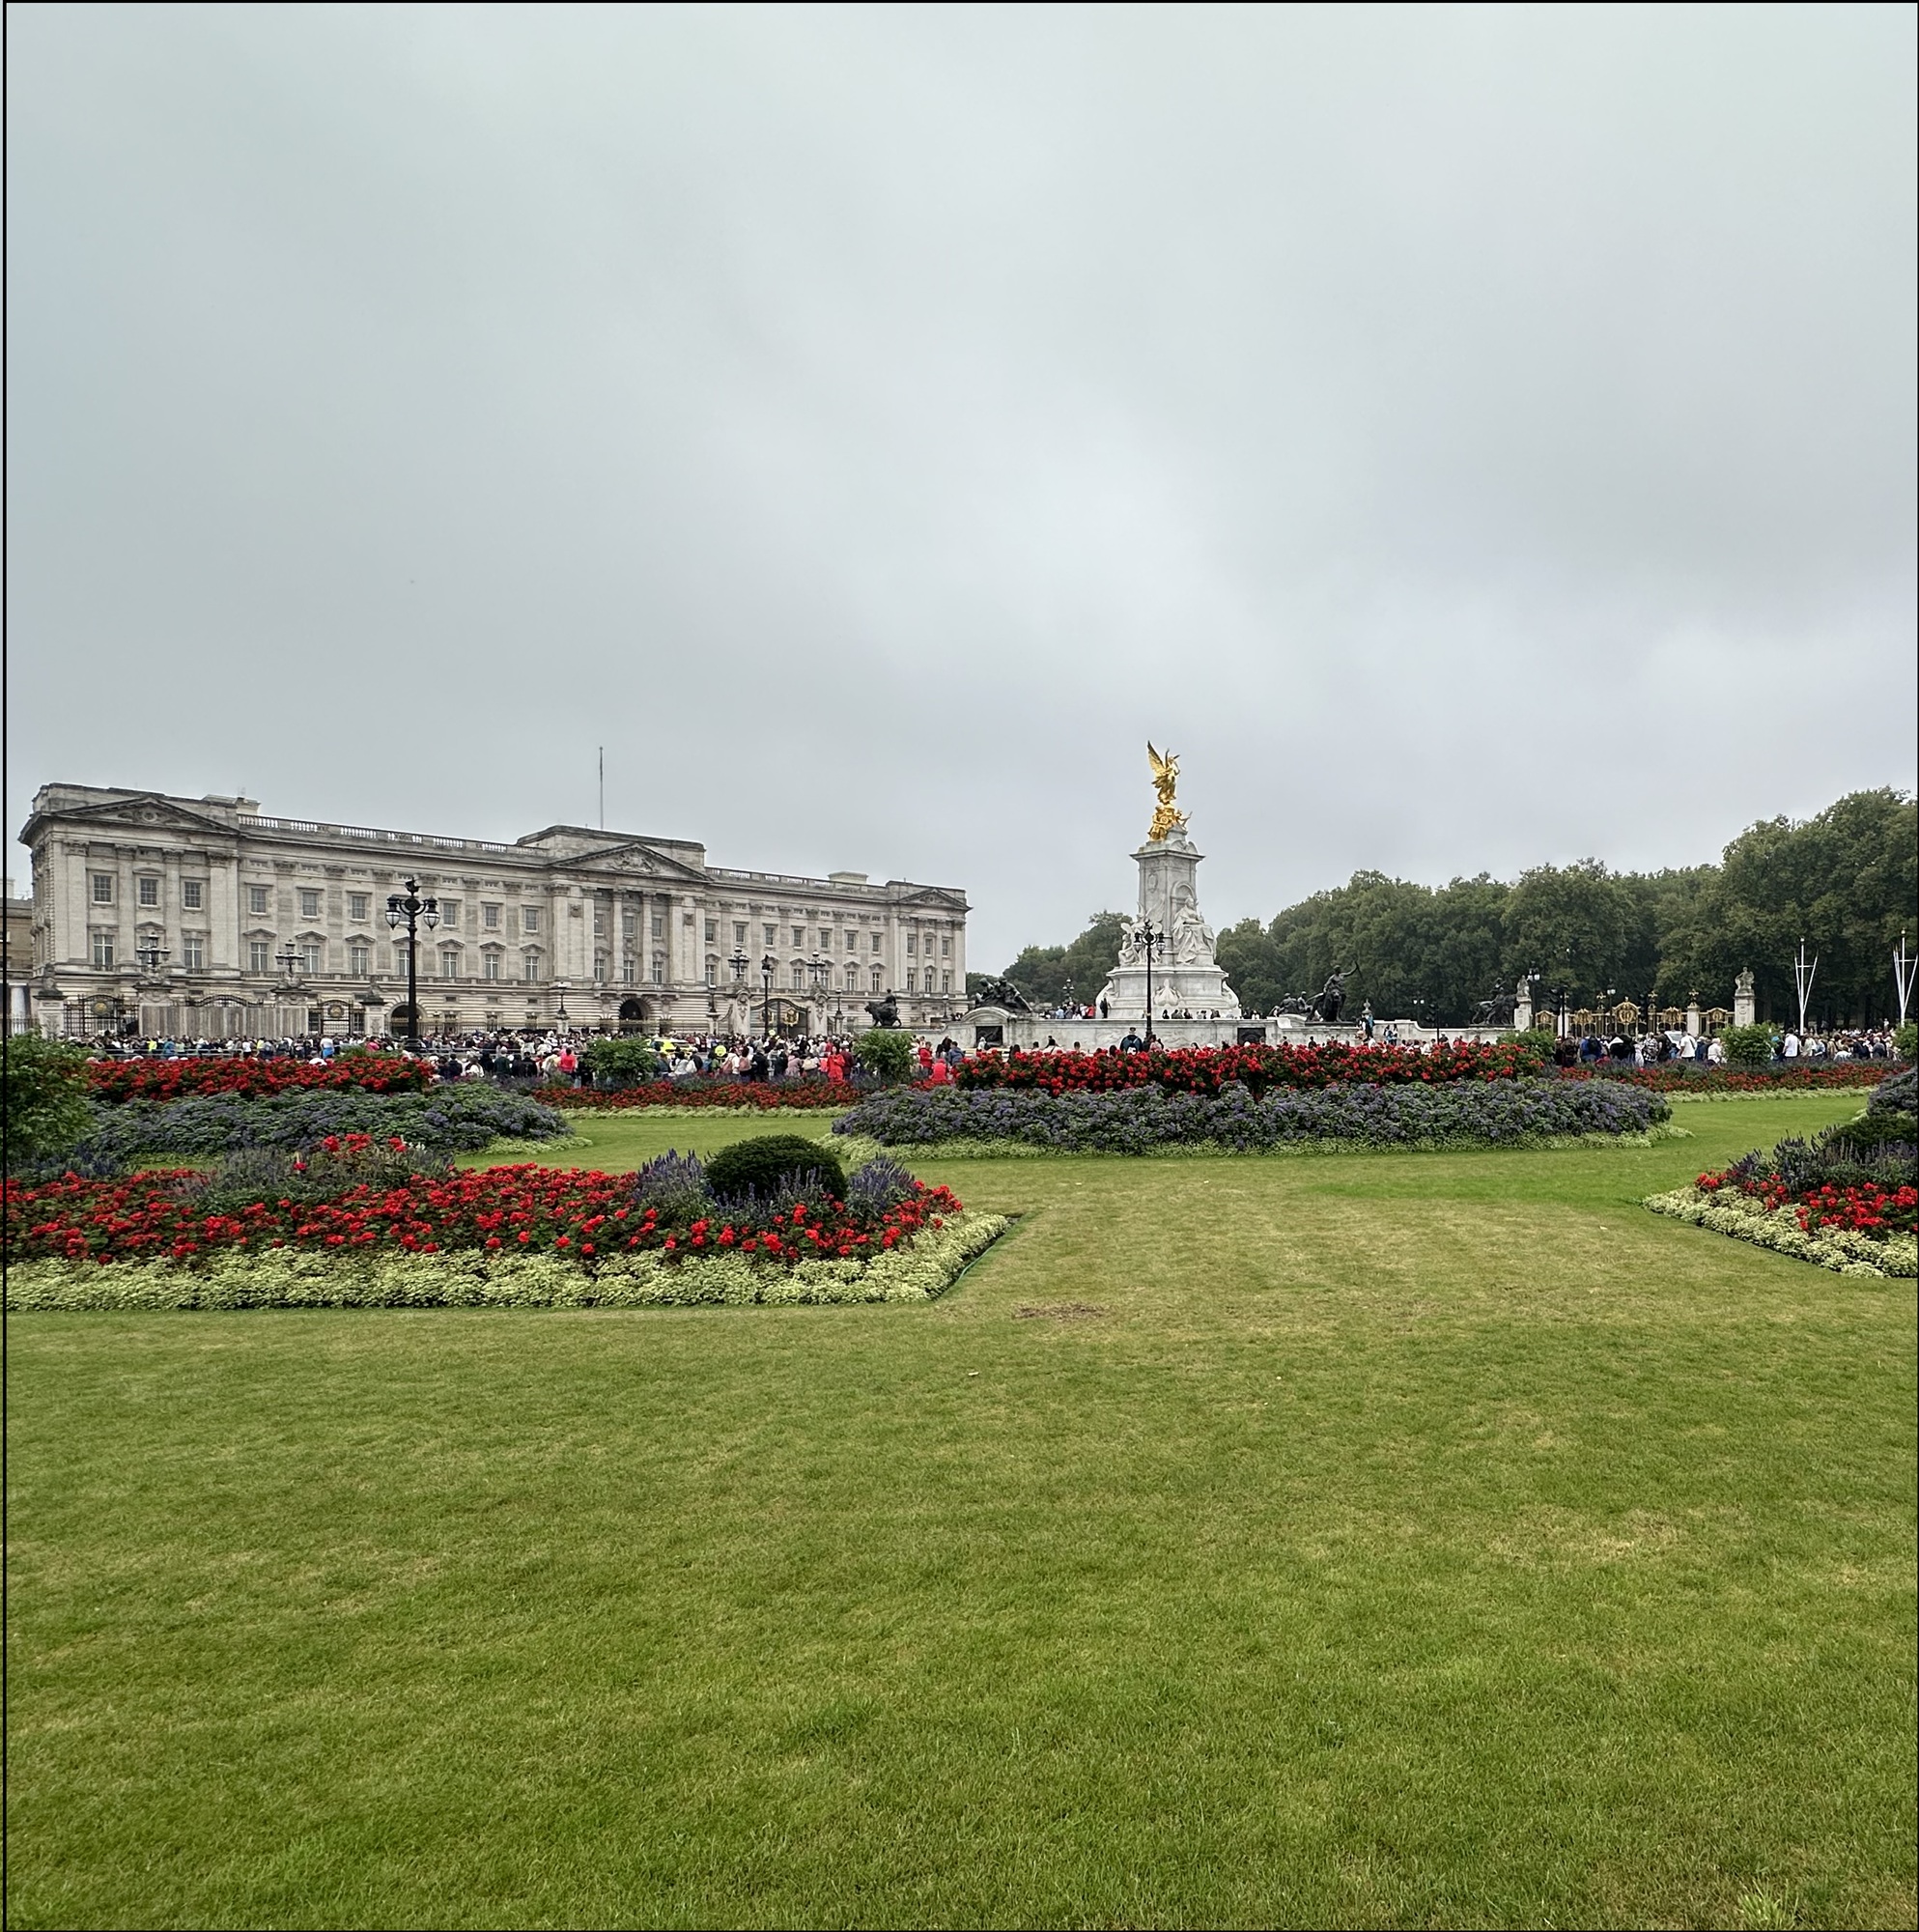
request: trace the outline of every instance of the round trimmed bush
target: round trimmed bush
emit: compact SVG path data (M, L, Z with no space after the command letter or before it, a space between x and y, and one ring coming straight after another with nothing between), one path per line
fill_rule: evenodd
M800 1183L807 1175L817 1175L819 1187L835 1199L844 1200L847 1185L843 1165L833 1151L798 1135L782 1134L752 1137L723 1148L706 1163L705 1179L717 1198L735 1201L750 1194L764 1198L789 1183Z

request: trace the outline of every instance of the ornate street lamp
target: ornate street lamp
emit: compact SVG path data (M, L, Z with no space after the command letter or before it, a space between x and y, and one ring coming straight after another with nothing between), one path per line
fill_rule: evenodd
M406 895L389 895L386 905L386 919L390 928L397 930L404 923L407 933L407 1041L409 1049L418 1049L417 950L418 927L423 923L430 931L437 925L439 919L438 901L433 896L421 896L416 880L409 876L403 881Z
M1135 936L1143 949L1146 968L1146 1021L1145 1045L1149 1050L1154 1043L1153 966L1158 950L1167 937L1164 931L1152 925L1149 920L1142 919L1135 928Z
M289 985L296 984L299 953L290 940L287 944L274 957L281 970L284 982Z
M760 965L763 978L763 1037L770 1040L772 1037L772 984L777 962L770 952L763 956Z
M170 955L168 950L159 946L157 939L151 939L135 949L134 957L139 966L150 976L157 976L161 965Z

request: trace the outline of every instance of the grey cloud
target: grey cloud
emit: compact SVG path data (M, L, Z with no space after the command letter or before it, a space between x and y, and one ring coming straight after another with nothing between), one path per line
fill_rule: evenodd
M593 813L594 746L606 739L614 822L704 838L722 862L899 873L968 885L982 962L1122 900L1148 809L1142 740L1181 750L1214 919L1271 910L1363 865L1425 878L1598 852L1627 865L1696 860L1758 814L1809 811L1854 784L1913 783L1913 18L1908 10L122 10L42 7L10 22L11 820L46 778L256 792L269 809L497 836Z

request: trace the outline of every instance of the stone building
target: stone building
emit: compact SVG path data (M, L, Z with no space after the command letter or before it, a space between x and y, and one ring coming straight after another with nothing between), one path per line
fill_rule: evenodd
M787 1032L867 1025L866 1004L892 992L905 1023L934 1026L965 1008L965 892L842 871L811 878L710 866L700 843L557 825L507 843L266 816L254 801L58 784L42 787L20 838L33 854L31 975L31 1013L42 1032L84 1038L102 1033L212 1039L314 1033L373 1036L406 1032L406 935L388 929L385 902L410 879L439 902L439 924L420 937L417 977L421 1033L554 1028L757 1031L767 1021Z

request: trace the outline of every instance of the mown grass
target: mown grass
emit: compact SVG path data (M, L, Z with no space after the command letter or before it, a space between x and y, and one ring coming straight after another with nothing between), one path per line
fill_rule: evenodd
M1644 1213L1636 1200L1753 1146L1857 1110L1856 1097L1823 1095L1680 1111L1698 1138L1641 1150L1279 1160L967 1162L923 1171L1022 1223L932 1308L15 1318L12 1325L11 1917L18 1924L1905 1924L1914 1918L1914 1313L1912 1284L1847 1279ZM610 1166L787 1123L625 1119L542 1156Z

